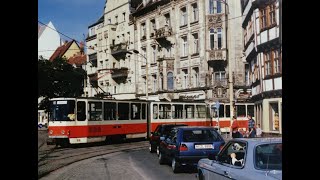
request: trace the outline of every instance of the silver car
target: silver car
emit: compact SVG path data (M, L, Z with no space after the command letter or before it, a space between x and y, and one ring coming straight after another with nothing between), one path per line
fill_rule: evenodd
M237 138L229 141L218 154L217 156L203 159L200 159L197 166L198 172L197 176L199 180L219 179L220 180L228 179L247 180L254 180L258 179L261 180L282 179L282 138Z

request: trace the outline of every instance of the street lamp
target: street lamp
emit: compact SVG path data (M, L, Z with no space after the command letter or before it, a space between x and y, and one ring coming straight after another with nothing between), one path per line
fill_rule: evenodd
M137 50L133 49L135 50L131 50L136 54L139 55L145 59L146 63L146 88L145 86L146 92L146 100L148 100L148 63L147 58L143 55ZM131 54L133 53L129 52L127 53Z

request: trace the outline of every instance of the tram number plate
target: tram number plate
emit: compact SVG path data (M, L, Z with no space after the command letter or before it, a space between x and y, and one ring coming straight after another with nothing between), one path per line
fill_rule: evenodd
M211 144L197 144L199 145L195 145L195 149L214 149L213 145Z

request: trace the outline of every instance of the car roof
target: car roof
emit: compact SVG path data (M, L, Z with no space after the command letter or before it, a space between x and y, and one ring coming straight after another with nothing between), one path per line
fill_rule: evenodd
M255 144L268 143L282 143L282 137L268 137L264 138L238 138L230 140L231 141L245 141L251 144Z
M215 129L213 127L207 126L184 126L182 127L177 127L175 128L184 129Z

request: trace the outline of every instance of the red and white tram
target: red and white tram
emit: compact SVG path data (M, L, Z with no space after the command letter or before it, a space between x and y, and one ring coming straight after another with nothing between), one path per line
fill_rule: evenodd
M150 133L154 131L158 124L175 123L181 123L196 126L217 126L216 118L211 118L213 113L211 107L216 104L207 104L203 102L162 102L134 100L116 100L96 98L81 98L55 98L51 99L51 109L49 113L49 123L48 128L49 138L53 139L55 143L64 146L68 144L73 144L95 142L108 141L114 138L141 138L150 137ZM247 127L247 120L246 116L248 113L253 114L253 104L236 104L238 120L241 122L240 126ZM220 128L230 127L230 105L221 103L220 106Z

